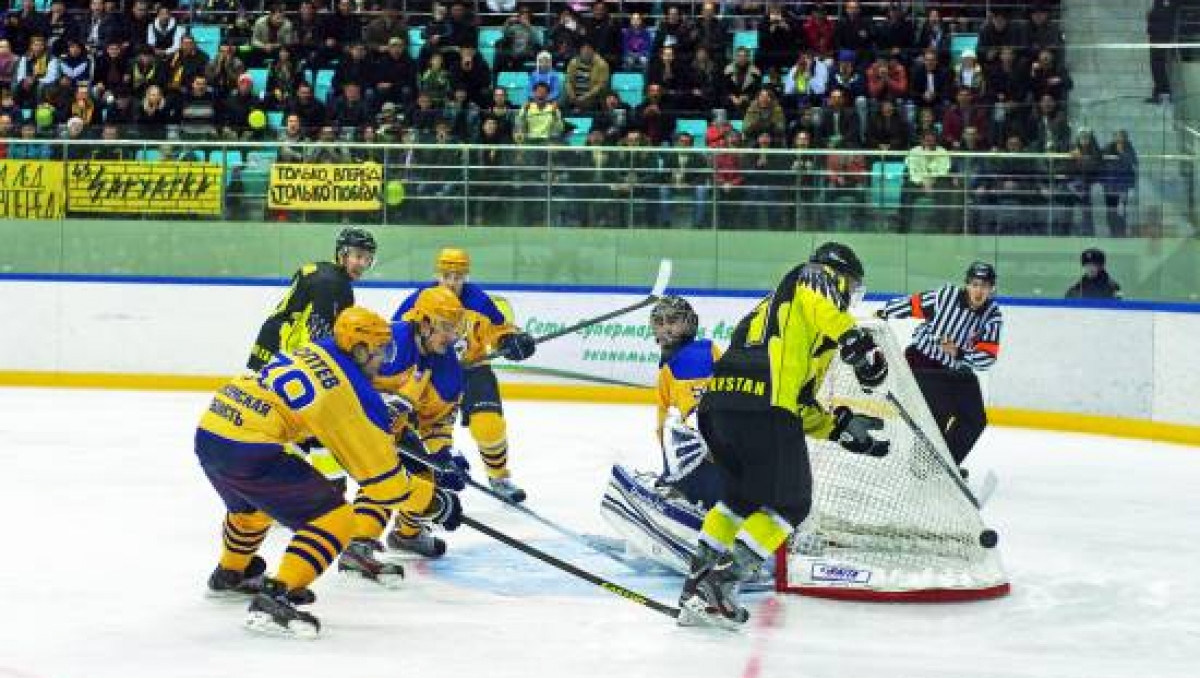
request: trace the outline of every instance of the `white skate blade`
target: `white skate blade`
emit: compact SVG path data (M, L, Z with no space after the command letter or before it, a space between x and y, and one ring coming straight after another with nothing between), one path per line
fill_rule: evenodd
M744 626L745 622L738 622L719 615L708 612L706 604L698 598L692 598L680 604L680 612L677 618L677 625L684 627L702 627L717 628L728 631L738 631Z
M338 575L344 580L355 585L368 585L372 587L380 587L392 590L403 588L404 584L404 576L396 574L381 574L374 578L368 577L355 570L339 570Z
M276 623L270 615L264 612L249 612L244 625L246 629L254 633L271 637L294 638L304 640L315 640L318 636L318 629L310 623L295 620L284 626Z

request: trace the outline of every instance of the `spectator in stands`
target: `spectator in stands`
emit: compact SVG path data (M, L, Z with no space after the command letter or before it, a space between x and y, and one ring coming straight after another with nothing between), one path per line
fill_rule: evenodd
M373 65L369 59L366 45L359 42L350 46L350 52L348 58L343 58L336 69L332 78L331 84L333 91L338 92L343 91L345 86L350 83L355 83L364 91L372 85L372 71Z
M348 82L343 88L342 96L335 101L332 108L332 121L336 127L343 129L355 129L372 121L372 116L367 102L364 96L362 88L356 82Z
M776 137L766 131L754 135L757 153L751 154L746 160L749 207L747 211L755 217L748 221L753 227L772 230L789 229L794 222L790 207L790 192L788 188L794 182L790 172L791 157L783 153L773 152L779 145L775 142Z
M422 139L432 136L436 122L441 118L441 111L433 106L432 100L428 94L422 92L417 95L415 106L408 112L408 117L412 130L418 134Z
M960 65L955 66L953 88L957 91L967 90L972 92L976 101L983 101L987 94L987 84L984 70L979 63L973 50L967 49L962 52Z
M982 142L979 130L971 125L963 130L960 152L974 154L957 156L952 159L952 180L956 195L962 196L966 213L966 227L968 232L977 233L982 231L982 206L987 198L987 185L990 180L990 158L983 154L990 150Z
M57 81L64 77L69 79L73 85L81 82L90 83L92 79L92 58L86 53L83 43L72 36L67 41L66 53L51 62L50 71L47 75L47 79Z
M40 93L42 100L42 105L47 105L53 108L55 123L64 123L69 117L69 108L74 98L76 87L68 77L62 76L57 81L43 87Z
M447 102L444 108L442 117L450 121L452 135L457 141L471 142L474 138L478 129L481 112L479 106L471 100L466 89L461 87L455 87L450 101Z
M722 102L729 111L732 117L740 118L744 113L754 94L762 84L762 73L755 65L751 63L749 50L744 47L740 47L735 51L734 62L725 67L722 82Z
M251 49L248 59L252 65L261 66L267 64L271 59L275 58L282 47L294 45L297 41L293 23L286 17L282 2L274 2L267 13L254 22L250 43Z
M135 125L138 119L139 102L134 98L131 88L126 85L121 85L108 92L102 113L103 123L123 127Z
M837 46L835 41L836 25L832 19L828 16L825 6L822 2L818 2L813 9L809 17L805 20L802 30L805 44L811 48L817 56L831 55Z
M581 25L575 12L568 6L560 11L557 21L550 31L547 37L547 48L553 59L554 66L562 68L574 57L584 37Z
M326 67L329 63L325 58L324 52L326 33L326 24L317 13L315 4L313 0L302 0L299 5L298 15L293 23L296 40L293 49L295 58L305 70L318 70Z
M692 61L686 71L685 85L680 97L679 107L690 114L699 115L716 107L718 103L721 76L718 64L711 56L708 47L698 45L694 53Z
M510 195L506 187L508 175L507 166L510 162L510 151L501 147L511 144L511 139L500 119L489 115L483 118L478 143L482 145L470 151L471 191L473 195L471 221L476 225L510 226L507 214Z
M1167 62L1170 51L1157 45L1174 42L1175 38L1177 5L1171 0L1153 0L1153 4L1147 15L1147 37L1150 44L1149 54L1153 88L1151 96L1146 99L1146 103L1159 103L1165 100L1169 101L1171 96L1171 86L1167 66Z
M180 138L186 140L210 140L216 136L217 107L215 98L204 76L196 76L179 102Z
M320 129L315 143L307 148L305 162L312 163L339 164L352 162L348 149L344 146L338 143L336 128L328 125Z
M1131 192L1136 191L1139 163L1137 154L1125 130L1118 130L1104 150L1105 168L1104 186L1108 225L1111 237L1125 237L1127 233L1127 214Z
M167 68L157 56L153 48L148 45L143 45L130 67L130 83L132 91L136 98L141 99L145 95L147 88L153 85L165 90L167 79Z
M444 56L440 53L435 53L430 56L426 69L422 72L418 81L418 90L429 97L434 108L439 109L443 106L452 93L450 75L444 65Z
M407 44L408 32L408 25L401 13L399 3L395 0L387 0L384 5L381 14L369 22L363 30L363 41L373 56L383 56L387 54L391 44L391 39L400 38ZM445 38L440 35L435 35L438 41Z
M937 8L930 8L917 37L915 48L921 52L932 49L943 63L949 63L951 56L951 32L948 22Z
M527 88L527 98L533 98L536 87L539 83L546 83L548 98L553 101L558 101L562 95L562 76L553 68L553 58L550 52L542 51L537 54L534 70L530 73Z
M534 86L532 98L524 104L515 118L514 130L514 139L520 144L547 144L557 142L561 137L563 126L562 116L557 103L550 98L549 86L544 82L539 82Z
M963 88L957 91L954 104L946 109L942 117L942 130L941 139L953 150L960 150L962 143L963 132L968 127L973 127L977 130L986 130L988 126L988 117L985 109L975 104L975 99L971 89ZM980 141L986 146L988 140L985 138Z
M121 43L111 42L105 46L104 50L95 57L93 69L93 86L95 94L98 100L103 100L106 93L120 86L130 84L131 80L130 68L131 64L130 56L122 50Z
M261 109L262 103L253 89L253 79L247 74L243 74L238 78L236 87L223 96L218 94L217 119L218 134L224 140L249 140L253 135L248 121L251 111Z
M938 142L936 135L931 131L926 131L922 137L920 145L911 149L905 160L906 178L901 197L901 233L911 232L913 220L913 205L919 195L928 198L933 208L924 213L920 221L935 232L941 232L944 220L940 218L944 212L940 208L947 200L951 174L951 159L949 153Z
M857 0L847 0L843 6L843 13L836 25L834 36L834 42L839 49L853 51L858 58L864 58L874 45L874 32L870 19L863 14Z
M663 18L656 27L654 43L654 51L659 52L663 47L668 46L674 47L678 56L685 60L689 58L695 45L695 36L689 23L684 17L680 8L675 5L669 5Z
M1030 49L1035 53L1044 50L1050 50L1054 55L1055 61L1062 62L1065 55L1064 50L1065 41L1062 31L1049 21L1049 9L1043 0L1035 0L1029 12L1028 39Z
M501 87L495 87L492 91L491 100L482 113L484 120L493 119L497 122L499 128L497 133L511 142L516 108L509 100L507 90Z
M362 42L363 32L361 20L354 10L352 0L337 0L336 8L333 14L327 16L325 22L325 49L323 55L326 65L340 60L351 55L352 46Z
M61 56L66 53L68 39L80 39L78 33L78 27L66 8L65 0L52 0L49 14L46 18L45 29L48 50L52 56Z
M88 84L81 84L76 86L74 97L69 107L68 116L79 121L85 128L101 123L100 110L92 96Z
M268 108L272 110L282 110L286 103L293 98L299 85L303 80L302 66L293 56L293 49L285 45L279 49L276 59L269 66L265 85L266 90L261 94Z
M44 17L36 9L34 0L21 0L19 9L14 9L4 13L3 34L9 41L12 51L18 55L23 55L27 50L33 36L37 35L44 36L46 32Z
M1067 186L1072 196L1081 207L1081 220L1080 229L1072 235L1095 236L1093 210L1093 195L1095 187L1104 188L1105 166L1103 156L1094 134L1090 129L1082 128L1079 132L1074 145L1070 152L1071 160L1068 165L1069 181Z
M715 200L717 204L717 225L739 227L742 221L741 204L744 198L745 176L743 170L746 156L738 152L742 145L742 135L727 122L719 122L710 126L706 134L709 149L731 149L736 152L723 152L719 150L712 157L714 170Z
M1038 53L1037 59L1032 63L1030 83L1032 91L1035 97L1049 95L1060 101L1066 101L1068 95L1073 86L1073 82L1065 66L1055 61L1054 54L1051 50L1043 50Z
M171 15L169 8L164 5L158 7L155 18L147 27L146 42L160 58L166 58L174 54L180 49L184 35L186 31Z
M143 47L147 45L150 25L154 20L149 9L149 3L145 0L135 0L130 7L126 22L129 38L126 48L126 53L136 53Z
M889 4L885 20L877 26L875 34L875 44L878 56L906 58L916 45L916 30L907 12L900 2L894 1Z
M408 108L414 102L418 87L418 66L406 50L407 37L391 37L385 52L368 65L370 81L374 90L376 103L389 102Z
M8 132L15 132L19 124L24 121L24 117L20 108L18 107L11 91L0 89L0 115L8 115L13 126Z
M38 102L39 89L43 85L53 81L49 78L51 57L47 51L45 38L40 35L36 35L31 38L27 52L21 57L14 75L16 85L14 96L19 106L26 107L31 107Z
M157 85L149 85L145 90L141 105L138 110L137 121L138 130L142 137L147 139L160 140L165 138L167 126L175 123L174 113L168 103L161 88Z
M563 174L564 182L567 186L566 195L573 200L566 213L567 223L574 222L583 227L617 227L623 225L624 203L628 197L628 189L619 180L620 173L627 166L621 154L609 147L617 144L608 140L600 129L593 127L588 134L583 152L571 154L566 164L567 169Z
M19 56L13 53L9 40L0 38L0 89L11 91L15 74L19 61Z
M629 18L629 25L623 28L621 33L622 47L622 65L625 70L634 71L645 70L653 53L653 35L646 26L644 15L639 12L633 12Z
M760 23L758 30L758 47L755 57L756 64L765 73L775 73L773 80L778 81L778 73L792 64L797 50L800 34L784 15L782 7L777 2L767 5L766 20Z
M675 137L674 152L663 152L657 226L674 227L675 223L673 218L675 205L680 203L690 205L690 221L687 225L692 228L711 228L711 171L706 154L689 152L694 146L694 138L690 133L682 132Z
M903 64L898 56L884 57L880 55L868 69L866 75L866 95L873 101L903 99L907 97L909 89L907 72Z
M679 62L674 47L665 47L652 58L646 71L645 78L646 85L658 85L664 98L668 99L678 106L678 101L684 93L689 82L686 65Z
M693 31L695 37L694 41L696 50L703 48L711 55L724 55L731 44L731 34L726 20L719 16L717 4L711 1L705 1L701 6L699 15L695 21Z
M858 221L861 205L865 198L865 189L868 179L864 156L856 153L838 153L837 151L849 150L843 137L834 135L828 139L828 148L834 152L826 154L825 165L826 202L831 204L848 203L852 206L848 210L844 209L837 210L845 217L845 223L854 224Z
M444 49L451 53L448 62L453 62L455 54L464 47L478 48L478 30L464 0L454 0L450 6L448 21L450 31L445 43Z
M840 138L846 148L857 148L861 146L861 133L862 125L857 111L848 105L846 92L839 89L833 89L829 96L829 100L821 122L821 138L830 139L836 136Z
M816 69L825 69L827 82L828 70L823 61L814 55L810 50L803 49L798 52L796 61L782 77L783 91L783 104L786 110L793 111L798 110L816 100L823 100L823 96L818 97L811 92L817 81Z
M937 50L927 49L922 54L921 62L915 65L909 78L910 88L910 97L917 106L938 109L948 100L951 94L952 80L946 68L940 61Z
M475 106L485 106L488 102L492 80L492 74L484 59L479 58L477 48L472 46L464 46L459 49L459 58L452 63L449 70L452 87L464 89L468 93L468 97ZM460 139L466 138L460 135Z
M893 100L884 98L880 103L878 110L872 115L867 127L866 148L884 151L897 151L911 148L909 124L899 113Z
M794 134L793 146L797 153L790 167L794 176L796 225L798 230L804 230L807 225L814 230L818 229L821 197L820 193L825 164L824 160L819 154L812 152L816 147L812 131L802 129Z
M761 88L749 106L744 117L743 134L747 137L757 140L761 134L767 134L773 139L783 139L786 131L786 119L782 107L770 88Z
M285 118L284 128L280 131L278 152L279 162L292 163L298 163L303 162L307 153L303 145L307 141L300 116L295 113L290 113Z
M594 46L596 51L611 68L615 68L621 61L621 32L617 21L610 15L606 2L602 0L598 0L592 3L592 15L584 20L584 30L588 39Z
M128 27L123 17L118 10L116 0L90 0L88 13L80 22L81 27L82 39L90 52L97 52L104 49L111 41L123 46L129 43L130 37Z
M169 57L166 65L167 77L167 91L172 94L177 94L186 90L194 78L205 74L209 58L203 51L199 50L193 37L185 34L180 40L179 49Z
M1124 299L1120 284L1108 274L1106 267L1106 254L1098 248L1090 248L1083 251L1081 255L1082 277L1067 290L1064 298L1073 299Z
M633 112L629 105L621 100L618 94L610 91L606 96L601 110L595 115L592 129L602 131L606 145L614 145L626 135L629 126L632 122L634 117Z
M1066 114L1059 109L1058 101L1052 96L1047 94L1040 97L1034 120L1034 143L1036 152L1053 153L1066 152L1070 144L1071 134L1070 127Z
M310 84L303 82L297 87L296 98L287 105L286 113L297 115L307 136L328 122L329 113L324 104L316 99L313 88Z
M985 63L989 64L998 59L1000 49L1005 46L1012 47L1021 52L1027 49L1029 45L1028 37L1023 27L1009 20L1009 11L1003 7L990 10L988 19L978 35L977 49Z
M508 18L504 24L502 36L495 44L495 63L497 71L518 71L523 70L527 61L533 60L539 49L538 34L532 23L532 10L527 6L521 6L517 14Z
M667 104L662 84L653 83L647 86L645 99L636 108L634 112L634 127L642 131L650 144L656 146L671 140L675 131L676 119L675 114Z
M812 148L819 148L825 144L827 138L824 136L823 111L820 107L812 106L802 109L799 118L789 131L794 136L800 132L808 132Z

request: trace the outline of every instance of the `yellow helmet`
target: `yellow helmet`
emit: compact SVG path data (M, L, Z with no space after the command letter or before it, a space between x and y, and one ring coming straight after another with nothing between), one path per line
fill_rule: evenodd
M366 345L372 352L388 347L392 341L392 333L390 324L378 314L364 307L352 306L341 312L335 322L333 332L337 348L349 354L354 346L361 343Z
M448 289L441 286L432 286L420 291L412 307L404 314L403 319L407 321L413 321L428 320L448 323L456 327L461 327L464 319L464 309L458 296Z
M435 264L435 272L446 272L469 273L470 267L470 259L469 255L465 250L456 248L443 248L438 255Z

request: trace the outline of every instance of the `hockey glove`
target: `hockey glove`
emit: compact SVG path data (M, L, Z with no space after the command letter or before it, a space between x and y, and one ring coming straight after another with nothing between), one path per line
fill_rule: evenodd
M853 368L857 379L863 388L868 389L878 387L885 381L888 371L886 360L870 335L857 328L853 328L840 339L840 356L842 360Z
M499 341L499 351L503 357L511 361L523 361L533 356L536 350L536 342L530 334L523 332L515 332L502 336Z
M447 445L428 457L433 466L435 482L439 486L456 492L464 489L466 485L466 480L469 475L469 462L456 450L451 446Z
M461 502L456 494L446 489L438 488L435 492L429 511L424 517L432 522L441 525L445 530L453 531L460 525L463 512Z
M406 397L390 393L382 393L381 395L386 406L391 424L391 431L399 436L403 435L405 430L412 431L418 427L418 415L411 401Z
M851 452L876 457L886 456L890 450L890 443L885 440L877 440L871 435L872 431L883 430L883 420L877 417L855 413L845 406L838 406L833 411L835 424L828 439L837 442L844 448Z

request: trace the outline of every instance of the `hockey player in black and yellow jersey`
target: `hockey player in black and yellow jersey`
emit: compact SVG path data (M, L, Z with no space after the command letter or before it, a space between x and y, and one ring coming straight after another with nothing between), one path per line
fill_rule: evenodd
M323 261L305 264L293 274L288 292L262 326L247 363L249 369L257 371L271 361L276 352L291 351L308 342L330 335L337 316L341 311L355 304L352 283L360 278L373 264L377 248L375 238L362 228L348 227L340 232L335 243L335 256L333 261Z
M805 435L836 440L852 452L880 456L887 454L888 442L875 440L870 433L882 427L882 421L839 407L831 413L822 409L814 397L835 354L852 366L862 385L875 388L885 380L888 368L882 354L867 334L858 329L848 309L862 289L864 268L852 249L836 242L818 246L809 260L788 272L771 295L762 300L735 328L729 348L717 363L699 408L699 429L724 477L724 496L704 517L698 549L681 595L681 624L708 623L731 626L746 622L749 614L737 601L737 586L753 576L808 514L811 504L812 482Z
M400 442L412 453L426 454L436 466L456 471L438 475L438 484L455 490L463 489L467 462L454 450L452 434L463 389L463 372L454 348L464 330L464 309L458 297L448 289L435 286L421 291L410 308L392 326L397 350L394 358L385 363L374 383L375 388L387 394L407 415L411 433ZM426 520L411 512L396 512L396 526L387 536L387 544L392 549L412 552L428 557L439 557L447 550L444 541L433 535ZM355 506L356 513L368 523L373 535L377 537L386 526L392 512L361 497ZM425 477L430 477L427 469L417 462L412 462L409 469Z
M307 588L346 548L353 548L366 527L344 499L337 486L287 450L287 444L317 436L362 488L360 495L379 507L408 511L453 529L462 515L458 497L425 478L410 475L398 459L393 440L396 415L369 383L395 351L390 326L379 315L357 306L344 310L334 324L332 336L278 355L255 376L237 377L216 392L195 433L195 451L203 470L226 506L221 558L208 584L211 592L253 594L247 626L258 631L312 637L319 629L316 617L295 607L313 599ZM256 553L273 521L295 531L275 576L264 577L265 565ZM403 575L401 570L384 571L360 544L364 557L355 564L373 574Z
M469 281L470 257L464 249L444 248L439 253L435 262L436 280L420 287L401 304L393 318L397 320L407 312L417 297L424 289L439 286L450 290L459 297L466 312L466 327L459 355L465 370L464 392L462 402L462 424L468 428L479 450L492 489L515 502L522 502L527 493L513 482L508 465L507 429L497 378L490 364L483 359L490 351L499 350L505 358L516 362L533 356L536 346L533 338L513 325L511 310L503 299L491 296L480 287Z

